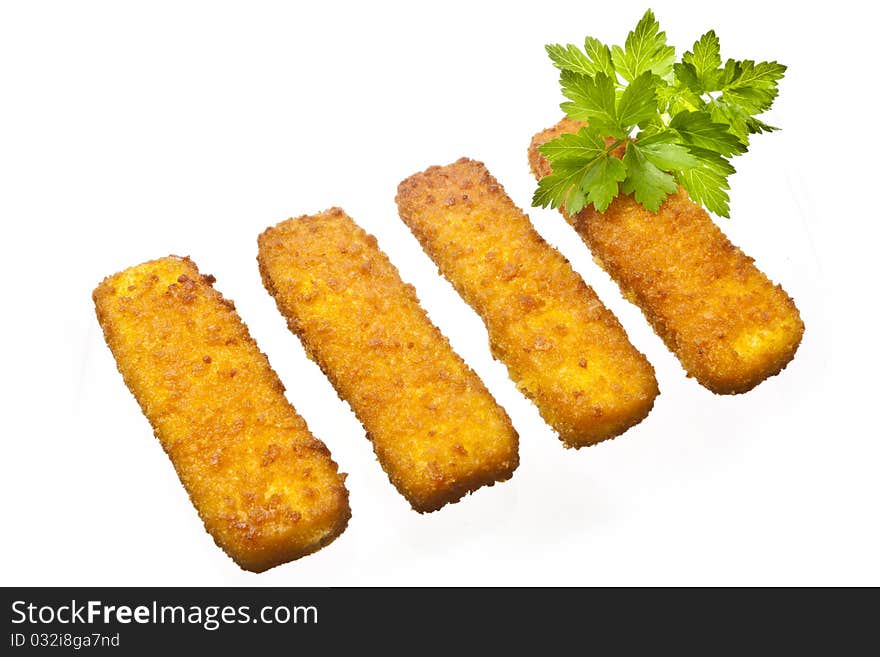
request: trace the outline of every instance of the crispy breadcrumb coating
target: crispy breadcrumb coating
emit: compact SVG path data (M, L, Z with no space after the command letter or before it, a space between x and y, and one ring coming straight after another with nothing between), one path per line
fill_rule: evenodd
M213 277L201 275L190 259L170 256L132 267L105 279L93 293L98 318L122 376L153 427L207 529L218 545L244 569L258 572L316 551L336 538L346 527L350 514L347 489L325 445L313 436L284 396L284 388L230 302L212 288Z
M544 419L555 429L566 446L582 447L616 436L645 418L651 409L658 390L652 366L629 341L622 326L558 251L545 242L482 163L463 158L448 166L430 168L401 182L396 199L400 215L430 256L462 296L482 318L487 326L492 354L506 365L517 386L534 402Z
M259 264L265 287L273 295L288 324L365 427L379 461L396 488L418 512L434 511L482 486L508 479L518 464L518 438L509 419L474 372L457 355L420 306L413 287L402 282L396 269L375 241L338 207L319 214L286 220L259 236Z
M780 285L774 285L739 248L735 247L701 207L693 202L681 187L678 192L668 197L656 214L649 212L629 195L617 197L603 214L589 206L573 217L566 217L593 253L594 260L618 283L624 296L641 308L656 332L679 359L689 376L717 394L744 393L780 371L791 361L801 341L804 325L793 301ZM550 173L550 164L540 153L537 147L563 133L574 132L585 124L566 119L533 137L529 150L530 167L538 179Z

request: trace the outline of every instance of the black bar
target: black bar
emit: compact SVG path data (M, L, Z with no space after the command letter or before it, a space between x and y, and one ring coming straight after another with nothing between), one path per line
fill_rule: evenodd
M408 654L432 653L441 647L470 655L478 646L523 648L523 641L539 641L546 651L552 646L579 645L584 653L606 645L615 654L673 649L712 654L734 648L758 654L773 648L789 652L794 645L827 646L837 655L876 625L877 591L867 591L867 604L859 602L853 593L836 590L583 589L265 588L1 588L4 625L0 654L84 654L91 651L120 654L158 653L189 648L229 651L269 647L287 649L285 655L311 648L333 655L353 639L361 647L404 648ZM868 636L866 647L877 644L877 638Z

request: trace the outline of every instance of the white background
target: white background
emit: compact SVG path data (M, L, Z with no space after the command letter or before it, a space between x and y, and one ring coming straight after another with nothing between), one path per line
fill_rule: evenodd
M2 227L2 415L0 583L5 585L842 584L880 584L876 323L877 103L868 16L843 1L794 13L773 3L653 3L653 9L680 53L711 26L721 37L722 56L779 60L790 67L769 120L784 131L756 137L732 180L732 220L719 220L731 238L794 297L808 327L800 351L788 369L744 396L716 397L693 381L589 255L579 238L553 210L528 210L539 232L560 249L623 323L634 343L654 363L662 392L650 417L622 437L581 451L566 450L490 356L483 324L443 280L397 216L393 199L398 181L415 172L465 155L483 160L519 206L528 209L534 184L525 159L529 138L560 117L556 74L542 50L545 42L581 42L586 33L619 44L644 10L643 2L489 3L447 1L440 3L4 2L0 11L0 220ZM212 543L116 367L94 316L90 291L108 273L170 253L191 256L235 305L287 387L287 395L348 476L353 517L347 532L321 552L257 576L241 571ZM508 411L521 437L521 465L511 480L433 514L418 516L389 483L354 417L290 333L261 284L255 260L257 235L270 223L339 204L375 236L445 334Z

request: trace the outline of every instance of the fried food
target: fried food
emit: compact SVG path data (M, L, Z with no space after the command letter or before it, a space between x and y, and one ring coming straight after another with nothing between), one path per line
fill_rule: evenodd
M536 405L544 419L555 429L566 446L580 447L616 436L645 418L659 391L652 366L629 341L621 325L559 252L545 242L482 163L463 158L448 166L430 168L401 182L396 200L402 218L443 273L486 323L493 355L505 364L513 381Z
M375 241L338 207L319 214L286 220L259 236L259 264L264 283L294 332L365 427L379 461L392 482L417 512L434 511L482 486L508 479L518 464L518 438L509 419L474 372L460 358L421 308L413 287L402 282L396 269Z
M620 196L601 214L590 205L575 216L564 216L584 240L597 263L617 282L626 298L640 307L656 332L679 359L689 376L717 394L744 393L780 371L791 361L801 341L804 325L792 299L753 264L753 260L732 244L702 208L693 202L681 187L678 192L668 197L657 213L651 213L629 196ZM563 133L576 131L585 124L564 118L559 124L534 136L529 149L529 162L537 179L551 173L549 164L537 147Z
M334 540L345 528L351 514L343 478L324 444L310 433L304 421L285 399L283 386L232 305L212 288L213 277L201 275L192 260L170 256L135 266L104 279L93 293L98 318L122 376L154 429L214 542L244 569L259 572L315 551Z

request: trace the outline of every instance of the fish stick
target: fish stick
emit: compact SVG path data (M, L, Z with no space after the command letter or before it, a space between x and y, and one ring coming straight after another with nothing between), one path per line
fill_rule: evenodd
M336 538L345 528L350 516L347 491L326 446L314 436L284 396L284 388L230 302L212 288L213 276L202 276L191 259L169 256L126 269L105 279L93 292L98 319L122 376L147 417L214 542L244 569L259 572L316 551Z
M488 330L492 354L506 365L510 375L521 391L533 400L544 419L555 429L566 446L581 448L618 435L647 416L659 391L652 366L630 342L622 326L558 251L546 243L534 229L528 217L518 209L482 163L463 158L445 167L432 167L403 181L398 187L397 202L400 216L454 287L482 318Z
M603 214L589 206L574 216L563 214L592 252L594 259L618 284L624 296L640 308L656 332L682 364L688 375L716 394L744 393L782 370L791 361L801 341L804 325L792 298L754 265L754 260L735 247L701 207L692 201L682 188L667 198L656 214L647 210L628 195L615 198ZM549 162L539 153L538 146L564 133L575 132L585 124L567 119L533 137L529 150L529 162L537 179L551 173Z
M417 512L432 512L482 486L509 479L518 464L518 437L509 419L474 372L461 359L421 308L412 286L405 284L373 236L367 234L340 209L334 208L322 213L288 220L266 230L259 238L258 262L265 285L292 329L364 426L379 461L392 483Z

